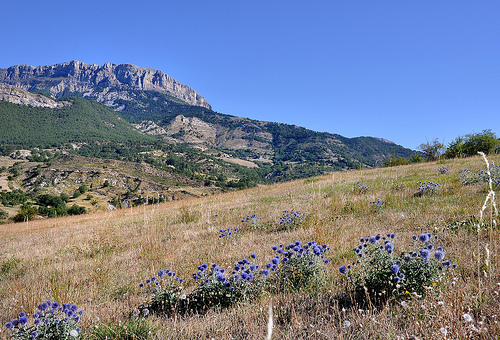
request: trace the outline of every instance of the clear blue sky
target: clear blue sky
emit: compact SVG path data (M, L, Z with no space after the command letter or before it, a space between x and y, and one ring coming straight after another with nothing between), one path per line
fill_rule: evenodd
M160 70L195 89L219 112L262 120L288 123L351 137L366 136L382 137L413 149L423 142L437 138L447 144L459 135L490 129L500 135L500 1L332 1L208 1L146 1L110 0L88 1L57 0L35 1L3 1L0 7L1 50L0 69L17 64L46 65L73 60L91 64L126 63Z

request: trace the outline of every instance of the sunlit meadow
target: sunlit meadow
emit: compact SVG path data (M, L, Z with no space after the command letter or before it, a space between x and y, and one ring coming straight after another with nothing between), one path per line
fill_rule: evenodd
M340 172L319 177L202 198L78 216L0 225L0 338L8 339L12 331L5 326L24 311L32 326L33 316L42 301L76 304L85 313L79 317L79 338L104 339L148 338L153 339L338 339L497 339L500 335L498 321L500 310L499 232L495 223L498 218L490 199L484 204L490 189L483 179L486 165L482 157L475 157L394 167ZM361 282L356 288L350 280L355 269L365 275L368 270L355 248L362 244L371 250L370 238L379 235L394 245L379 249L387 264L386 273L378 278L383 285ZM427 256L435 264L432 278L413 291L403 284L411 275L403 257L415 251L415 260L425 261ZM173 286L172 304L167 308L154 309L151 298L171 282ZM422 234L437 237L432 247ZM490 163L500 164L500 156L490 156ZM211 298L222 291L222 298ZM245 265L249 274L242 274Z

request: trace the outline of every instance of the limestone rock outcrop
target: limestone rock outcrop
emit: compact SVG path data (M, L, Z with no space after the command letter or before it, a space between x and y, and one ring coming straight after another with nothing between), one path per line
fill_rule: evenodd
M32 93L11 85L5 84L0 83L0 101L4 101L16 104L25 105L30 105L36 107L46 107L56 109L61 108L72 104L66 101L57 101L42 95Z
M0 83L10 84L28 91L47 91L56 99L73 93L77 93L96 100L120 112L120 105L114 102L118 99L125 100L133 100L130 90L154 91L172 96L189 104L211 109L210 104L200 95L190 87L181 83L159 70L144 68L129 64L117 64L107 63L103 65L89 64L77 61L73 61L51 65L34 67L30 65L17 65L4 69L0 69Z

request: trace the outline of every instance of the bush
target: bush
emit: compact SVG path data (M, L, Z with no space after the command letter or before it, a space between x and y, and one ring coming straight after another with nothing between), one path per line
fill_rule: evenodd
M301 240L283 247L283 245L277 246L273 246L276 256L266 266L272 273L272 290L280 292L291 292L303 290L312 291L323 285L326 279L326 272L325 267L329 262L323 255L331 249L326 245L318 245L315 241L311 241L302 246Z
M304 220L305 220L306 214L299 211L293 211L289 212L288 210L285 210L280 218L280 223L279 230L290 230L295 229L301 226Z
M178 277L175 272L168 269L164 270L159 270L156 276L146 279L144 283L140 283L139 286L147 297L147 302L139 306L139 310L142 315L146 316L150 313L161 314L170 314L178 311L179 307L185 310L185 305L181 301L185 299L185 295L182 295L183 289L182 285L184 280Z
M450 143L446 151L446 157L450 158L461 157L474 156L481 152L488 154L495 152L499 148L500 142L497 138L494 132L489 129L483 131L480 133L475 133L466 135L463 137L457 137L454 141Z
M282 245L271 248L278 254L263 269L255 262L257 254L251 254L250 259L244 258L236 263L230 273L214 263L209 267L207 262L197 267L198 271L192 274L197 286L189 293L185 293L182 285L184 281L169 270L160 270L157 276L149 278L139 285L147 296L146 302L139 306L139 313L145 316L151 313L163 315L194 313L204 313L211 309L221 309L230 307L240 302L254 300L266 292L284 292L304 290L313 291L324 283L326 276L325 266L330 262L323 255L330 249L325 245L321 246L312 241L302 246L300 240L285 247Z
M85 214L86 212L86 208L82 206L74 205L68 209L67 213L70 215L78 215Z
M348 266L341 266L339 269L341 273L347 275L348 283L348 290L359 300L363 303L384 303L391 299L396 299L413 294L420 296L431 290L437 291L437 286L445 276L445 272L456 265L444 259L446 255L442 247L436 247L430 242L437 241L439 237L424 233L418 237L414 234L413 239L412 251L402 252L397 255L393 241L397 237L393 232L385 237L378 235L360 239L360 244L353 250L359 259Z
M21 312L18 319L14 319L6 324L6 327L11 330L11 334L14 339L30 339L37 338L51 340L75 339L80 337L80 327L78 327L79 318L85 313L81 310L78 310L78 306L68 303L61 305L57 302L45 301L38 306L38 311L32 315L33 319L33 324L29 327L29 320L25 312Z
M437 193L439 187L439 183L435 183L430 181L428 182L419 182L418 192L414 194L416 195L414 196L420 197L426 195L431 195Z
M466 169L460 171L460 178L462 185L470 185L482 183L488 183L489 179L491 175L492 185L495 189L500 188L500 166L498 165L491 164L489 170L490 168L490 176L488 176L487 170L480 170L473 174L472 174L470 170Z
M249 227L251 229L261 229L261 225L262 219L255 214L252 215L248 215L242 219L242 223Z
M14 222L22 222L29 221L34 219L38 213L38 210L34 207L30 205L23 205L19 211L13 218Z

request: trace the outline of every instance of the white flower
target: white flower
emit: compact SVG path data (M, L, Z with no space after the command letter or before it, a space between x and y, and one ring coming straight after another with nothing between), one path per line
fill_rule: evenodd
M346 328L350 327L351 326L351 322L347 320L346 319L343 323L343 327Z
M70 334L70 336L74 337L78 337L79 334L77 330L73 329L75 330L71 330L69 334Z
M443 328L440 328L440 332L445 336L446 336L448 331L447 330L445 327L441 327Z
M464 321L467 322L473 322L474 320L472 316L470 314L466 313L463 316Z
M180 299L184 299L182 300L186 299L186 295L184 294L183 293L180 297Z

